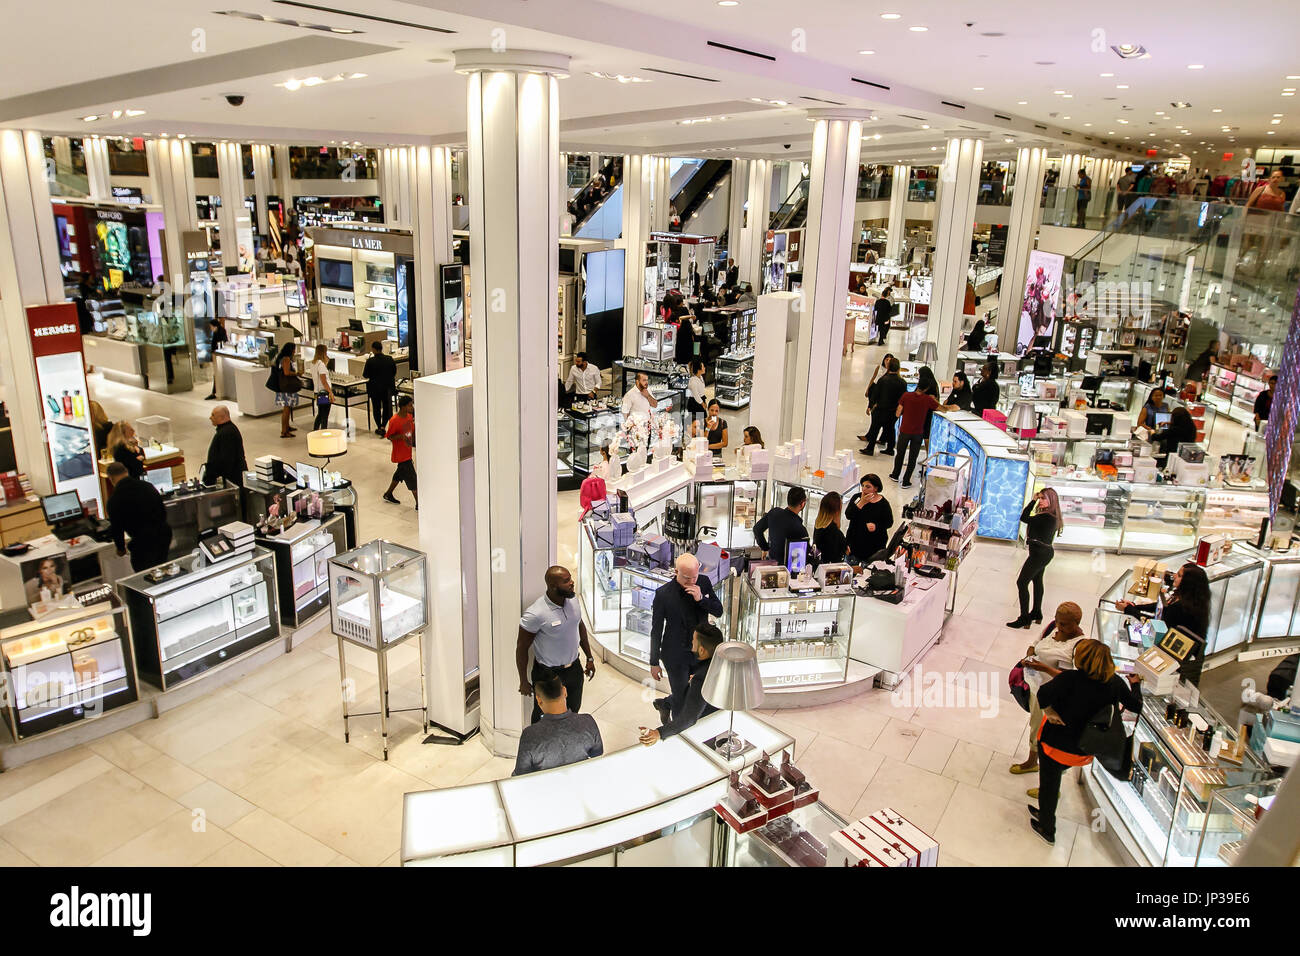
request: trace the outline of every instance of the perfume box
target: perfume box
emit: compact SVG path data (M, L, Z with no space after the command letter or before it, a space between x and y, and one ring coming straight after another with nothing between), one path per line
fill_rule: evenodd
M885 842L883 838L872 829L854 822L842 829L833 832L827 843L827 867L886 868L905 865L904 857Z
M870 825L885 837L892 847L900 848L909 861L904 865L918 867L933 867L938 865L939 844L932 837L896 811L887 807L874 812L858 822Z

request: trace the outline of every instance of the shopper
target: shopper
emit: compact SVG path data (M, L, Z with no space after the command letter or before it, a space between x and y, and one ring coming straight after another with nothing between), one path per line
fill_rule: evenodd
M633 388L626 393L622 402L621 410L625 420L634 417L648 418L653 409L657 408L659 401L650 392L648 375L644 372L636 372Z
M1209 636L1208 632L1211 598L1208 576L1204 568L1191 561L1180 566L1173 579L1173 594L1165 601L1161 618L1168 629L1178 628L1194 637L1196 645L1179 666L1180 677L1198 686L1203 666L1203 651ZM1120 612L1137 617L1153 615L1158 607L1156 603L1137 603L1121 600L1114 605Z
M918 381L914 391L928 395L934 398L937 402L940 398L941 393L937 379L932 369L927 366L922 366L918 371ZM922 432L923 436L928 437L931 428L932 410L926 413Z
M688 310L679 319L674 347L674 359L678 365L686 366L696 357L697 347L697 338L692 314Z
M692 420L705 415L707 405L706 388L704 380L705 368L704 363L696 357L690 361L690 369L691 375L688 382L686 404L687 411Z
M652 702L661 717L661 724L667 724L683 714L689 676L698 658L690 651L694 632L702 624L708 623L709 616L720 617L724 609L707 577L700 576L698 558L688 553L676 558L674 579L658 588L653 599L650 650L650 671L654 681L663 680L666 673L671 692L669 696Z
M135 429L128 421L123 420L114 425L107 437L107 447L112 460L123 464L132 478L143 478L146 470L144 453L138 441Z
M986 344L986 333L985 324L983 319L977 319L966 339L964 346L964 350L970 352L984 352Z
M973 392L965 373L959 370L954 372L951 388L945 402L950 405L956 405L960 410L971 411L974 399Z
M783 565L787 562L787 546L790 541L807 541L808 533L801 516L807 504L807 494L800 486L792 486L787 493L787 507L774 507L755 523L753 531L757 543L764 557Z
M1267 180L1253 190L1246 203L1247 209L1277 212L1283 212L1286 208L1285 176L1280 168L1275 168Z
M136 572L144 571L166 561L172 538L172 531L168 524L165 505L158 489L144 479L130 475L126 465L115 460L106 470L106 477L112 489L106 507L112 536L119 555L126 555L129 550L132 569Z
M520 621L516 657L521 695L528 696L537 681L552 677L559 678L567 692L567 708L575 713L581 710L584 675L589 679L595 675L595 663L590 647L588 633L577 602L574 582L569 569L559 565L548 568L545 574L545 592L526 609ZM542 713L539 702L535 701L530 722L537 723ZM531 680L527 669L530 650L533 657ZM585 668L577 661L580 648L586 660Z
M1219 341L1215 338L1209 342L1205 349L1189 364L1186 375L1187 380L1199 383L1203 381L1207 375L1213 361L1217 358L1220 346Z
M976 415L983 416L984 411L996 408L1000 394L1000 387L997 381L998 367L996 361L988 361L981 367L980 380L972 387L972 410Z
M210 353L213 376L212 388L206 400L214 400L218 398L218 389L221 377L222 361L219 351L229 340L228 334L224 327L224 323L221 317L215 316L210 319L209 327L210 337Z
M215 485L218 478L223 478L230 484L237 487L242 486L242 477L247 468L243 439L238 427L232 422L228 406L222 404L214 407L210 415L210 421L215 429L209 448L203 475L204 484Z
M88 404L92 429L95 453L97 459L102 458L108 448L108 438L114 427L114 423L109 418L99 401L91 400Z
M928 367L922 367L923 384L919 383L915 391L904 393L899 400L897 411L900 420L898 445L890 478L899 482L905 456L907 460L906 469L901 478L901 488L906 489L912 487L911 480L918 456L926 434L925 425L929 413L935 410L957 410L958 406L942 404L928 389L937 390L937 383Z
M753 445L761 448L765 447L764 443L760 430L755 426L746 426L743 432L743 446L749 446Z
M1019 617L1006 625L1013 628L1025 628L1042 621L1043 574L1054 555L1053 541L1064 527L1057 494L1053 488L1044 488L1023 510L1019 520L1026 525L1026 542L1028 553L1017 578L1020 610ZM1033 602L1031 610L1029 588L1033 585Z
M585 352L576 353L565 384L566 391L573 394L577 398L581 398L585 400L594 400L601 385L602 377L602 371L589 361Z
M1164 428L1153 433L1150 438L1151 443L1158 446L1159 450L1155 457L1160 468L1165 468L1169 454L1177 454L1180 444L1195 444L1197 440L1197 426L1184 405L1174 409L1167 424Z
M1076 228L1085 228L1087 207L1091 199L1092 189L1092 182L1085 169L1079 168L1076 186Z
M603 743L597 723L591 715L577 713L569 709L565 684L556 676L551 675L536 681L532 686L535 710L540 711L540 717L522 731L519 740L516 763L512 776L552 769L603 755Z
M1024 774L1037 772L1038 764L1037 733L1042 721L1042 711L1038 704L1036 690L1043 682L1056 676L1064 670L1073 669L1073 655L1075 647L1085 637L1081 627L1082 611L1077 603L1065 602L1058 606L1053 620L1048 624L1039 640L1027 648L1026 656L1018 665L1033 675L1028 677L1030 685L1029 755L1025 761L1010 766L1011 774Z
M1276 388L1279 379L1277 374L1268 377L1267 388L1258 394L1254 404L1254 424L1257 431L1261 428L1261 423L1266 423L1270 415Z
M281 438L292 438L296 432L291 422L292 413L298 403L298 393L304 387L296 371L296 344L291 341L283 344L275 358L273 376L276 382L275 389L276 393L275 404L281 408Z
M891 289L887 285L876 299L873 305L873 322L876 332L877 340L871 344L884 345L890 328L890 321L894 311L894 307L890 297Z
M1165 391L1160 388L1153 388L1147 400L1140 409L1138 419L1135 427L1145 427L1153 432L1157 427L1156 418L1157 414L1166 413L1170 410L1165 406Z
M875 554L885 548L888 540L888 532L894 522L892 508L888 500L882 495L883 483L877 474L865 474L860 481L860 491L851 498L844 512L848 522L847 541L852 563L859 566L867 564Z
M730 288L737 287L739 280L739 270L733 258L727 258L726 279L726 286Z
M396 387L397 364L393 357L385 353L382 342L374 342L371 346L372 353L363 366L363 376L366 380L366 388L376 426L375 433L383 437L388 422L392 415L393 406L392 402Z
M313 426L314 430L324 429L328 427L330 410L335 399L329 374L327 347L323 344L317 344L310 369L312 386L314 393L315 415Z
M868 404L868 433L857 436L858 440L864 442L868 440L872 410L876 406L877 380L883 374L887 374L889 362L893 357L892 353L885 353L879 365L874 369L865 394Z
M390 459L396 465L390 485L382 497L387 502L397 504L401 503L393 494L399 482L405 483L415 499L415 507L418 512L418 500L416 474L412 458L415 443L414 426L414 398L404 395L399 399L397 412L389 421L384 435L392 444Z
M721 416L721 408L719 403L716 399L712 399L707 402L706 418L702 420L696 419L691 422L689 433L690 438L702 436L707 437L709 449L718 454L727 447L729 442L727 424Z
M819 564L842 563L845 559L847 548L846 536L841 529L842 496L835 492L829 492L823 498L815 522L813 543L818 553Z
M890 357L887 373L875 383L875 392L871 400L871 423L866 436L866 447L859 451L864 455L874 455L877 442L884 446L883 453L890 456L894 454L898 409L902 396L907 393L906 383L899 373L901 366L897 358Z
M1088 722L1106 707L1117 704L1134 713L1140 712L1142 705L1140 678L1135 673L1126 680L1118 676L1109 649L1099 641L1085 638L1076 645L1073 658L1074 669L1064 671L1047 682L1038 691L1037 698L1044 715L1038 734L1039 768L1040 779L1037 808L1030 806L1030 827L1050 846L1055 842L1056 815L1062 777L1067 767L1087 765L1093 758L1081 753L1080 739Z
M703 690L713 655L724 640L722 632L715 626L707 622L700 622L692 633L691 650L696 662L690 674L681 712L655 729L641 728L640 743L648 747L659 741L678 734L690 728L700 719L719 709L704 699Z

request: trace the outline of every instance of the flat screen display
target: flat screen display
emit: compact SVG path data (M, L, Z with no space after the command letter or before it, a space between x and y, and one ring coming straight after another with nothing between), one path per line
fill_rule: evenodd
M146 472L146 480L157 488L161 492L169 491L173 485L171 477L170 469L164 468Z
M320 284L326 287L349 290L354 290L352 265L349 261L321 258L319 264Z
M584 314L591 315L622 308L624 303L625 249L613 249L584 254L585 287L584 296Z
M83 517L83 512L80 498L77 492L72 491L41 497L41 504L47 524L55 524Z
M791 577L799 575L807 565L808 541L792 541L787 543L787 552L786 565Z

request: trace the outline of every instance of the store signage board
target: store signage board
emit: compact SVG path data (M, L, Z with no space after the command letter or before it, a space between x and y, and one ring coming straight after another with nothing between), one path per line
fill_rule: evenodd
M309 230L310 238L319 246L332 246L345 249L375 252L400 253L406 255L414 255L414 244L412 235L408 232L400 232L382 229L344 229L320 227L314 227Z
M85 373L80 331L75 304L67 302L51 305L30 307L26 310L32 354L34 360L48 456L55 492L78 491L83 504L91 505L96 514L102 514L97 464L89 415L89 396Z
M121 203L134 204L143 204L143 194L141 189L137 187L111 186L113 199Z
M716 237L678 233L658 232L652 232L649 237L649 242L659 242L675 244L691 245L711 243L716 243Z
M1300 289L1298 289L1287 336L1284 342L1279 370L1279 380L1265 431L1265 440L1270 509L1270 518L1275 519L1290 463L1295 430L1300 422Z
M1015 350L1020 354L1030 346L1036 337L1053 335L1064 266L1064 256L1034 249L1030 254Z

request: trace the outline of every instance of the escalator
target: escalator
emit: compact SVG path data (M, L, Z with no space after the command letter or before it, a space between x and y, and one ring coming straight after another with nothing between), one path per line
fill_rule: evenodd
M805 224L807 218L810 181L806 176L795 187L785 201L772 215L768 229L776 230L799 228Z
M582 227L592 219L604 204L614 193L617 185L621 185L623 178L623 157L619 155L608 158L592 178L568 203L568 212L574 216L571 235L578 236Z
M677 216L677 223L670 226L670 230L694 232L707 231L689 227L692 220L698 218L705 204L715 196L720 186L730 173L732 162L725 160L705 160L695 163L695 169L673 194L671 202Z

